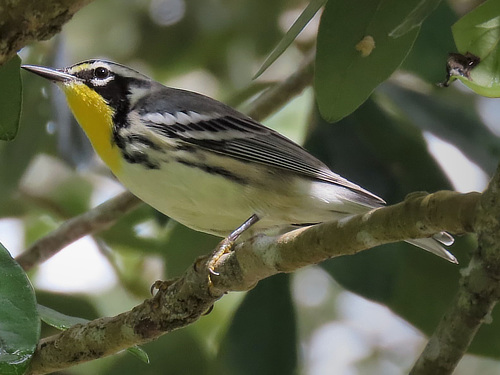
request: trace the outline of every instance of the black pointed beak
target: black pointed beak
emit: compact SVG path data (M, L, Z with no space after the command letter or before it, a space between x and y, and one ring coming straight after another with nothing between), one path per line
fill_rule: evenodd
M52 81L56 83L62 83L77 80L77 78L60 70L40 66L30 65L22 65L21 68L36 74L44 78Z

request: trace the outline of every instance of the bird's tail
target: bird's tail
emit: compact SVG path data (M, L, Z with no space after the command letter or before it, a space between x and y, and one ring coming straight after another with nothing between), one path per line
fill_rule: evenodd
M430 238L424 238L411 240L407 240L406 242L430 252L453 263L458 264L458 262L454 255L445 249L441 244L448 246L452 245L454 241L453 237L449 234L445 232L441 232Z

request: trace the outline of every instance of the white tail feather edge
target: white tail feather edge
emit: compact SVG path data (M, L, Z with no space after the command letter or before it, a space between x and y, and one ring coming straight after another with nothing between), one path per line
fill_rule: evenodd
M454 240L452 236L445 232L442 232L435 235L431 238L424 238L411 240L407 240L406 242L430 252L453 263L458 264L458 262L454 255L449 252L442 246L439 244L441 243L447 246L453 244Z

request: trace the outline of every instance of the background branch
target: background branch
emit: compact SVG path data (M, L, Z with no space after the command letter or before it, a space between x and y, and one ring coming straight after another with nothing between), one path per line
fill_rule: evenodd
M247 114L256 120L261 120L268 117L290 101L293 98L301 93L305 88L311 84L314 74L314 69L315 51L310 51L305 57L300 67L290 76L279 84L270 88L257 98L253 103Z
M188 269L182 277L173 282L165 283L155 296L129 311L112 318L101 318L84 325L77 325L60 334L41 340L31 363L29 374L43 374L72 366L78 363L113 354L130 346L145 343L173 330L189 325L201 317L213 303L229 291L251 289L259 280L281 272L290 272L306 265L313 264L332 257L351 254L385 243L429 236L433 233L444 230L456 233L464 233L473 228L476 209L481 195L477 193L461 194L450 192L439 192L431 195L413 195L398 205L382 208L338 222L330 222L298 230L276 237L256 236L238 245L234 251L221 258L215 269L220 275L211 277L213 284L209 283L207 268L200 266L201 261Z
M475 230L478 235L478 248L474 253L468 266L462 274L457 294L449 309L443 317L430 339L423 352L415 364L411 372L412 375L422 375L433 374L438 375L451 374L465 353L481 325L491 320L491 313L500 296L500 168L496 173L480 200L474 225Z
M17 257L16 260L21 266L26 271L47 260L65 247L86 235L107 229L125 214L137 207L142 202L136 197L127 191L88 211L83 214L68 220L55 230L34 243L31 247Z

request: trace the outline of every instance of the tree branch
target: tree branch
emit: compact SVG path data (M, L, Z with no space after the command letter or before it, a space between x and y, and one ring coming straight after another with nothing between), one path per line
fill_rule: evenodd
M291 272L306 265L313 264L332 257L353 254L377 245L413 238L426 237L443 230L455 233L464 233L473 229L478 203L481 195L477 193L461 194L450 192L440 192L430 195L412 195L398 205L377 209L365 214L356 216L336 222L331 222L297 230L277 237L256 236L236 246L235 251L223 256L214 268L219 276L210 276L213 283L209 283L209 270L199 261L188 269L182 277L163 286L155 296L129 311L112 318L101 318L84 325L77 325L57 335L41 340L33 358L28 375L43 374L72 366L76 364L110 355L131 346L151 341L168 332L189 325L201 317L224 293L251 289L259 280L281 272Z
M83 214L68 220L55 230L34 243L30 248L18 256L16 260L21 266L26 271L43 262L51 257L68 245L85 236L108 228L115 223L118 219L138 206L142 202L129 192L125 192L88 211Z
M0 24L0 66L14 56L16 52L26 45L36 40L46 40L58 33L66 22L70 20L75 13L93 0L54 0L44 1L22 0L1 1Z
M451 374L465 353L481 325L491 319L491 313L500 296L500 168L499 168L480 200L475 221L473 225L478 237L478 248L474 253L468 266L462 274L457 294L449 309L443 317L418 360L411 371L410 375L424 375L431 374L438 375Z

